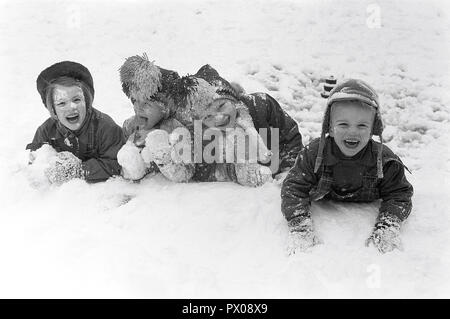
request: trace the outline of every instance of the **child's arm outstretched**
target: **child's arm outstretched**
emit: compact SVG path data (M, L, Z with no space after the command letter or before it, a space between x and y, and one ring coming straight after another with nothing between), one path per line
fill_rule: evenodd
M112 125L99 128L98 135L99 146L98 149L98 154L94 157L87 160L82 163L82 168L84 172L84 176L87 182L100 182L106 180L112 176L120 174L120 166L117 160L117 154L121 147L124 145L125 141L122 130L118 125Z
M403 165L400 161L395 159L385 163L383 169L384 176L379 186L382 202L380 206L378 218L371 236L367 240L366 245L374 244L381 253L389 252L396 248L402 250L402 245L400 235L400 228L402 223L410 214L412 207L412 203L411 198L413 194L413 187L406 179Z
M314 172L314 160L315 156L310 152L310 148L307 146L299 153L294 165L289 172L282 185L281 196L282 200L281 205L282 213L288 222L289 230L289 239L288 250L289 254L293 254L297 251L304 251L320 242L314 232L311 216L310 205L311 207L310 197L309 193L313 186L317 184L317 178Z

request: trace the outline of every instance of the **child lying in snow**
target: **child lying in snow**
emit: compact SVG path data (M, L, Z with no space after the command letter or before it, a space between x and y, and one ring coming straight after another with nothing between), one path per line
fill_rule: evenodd
M399 232L401 224L411 213L413 188L404 175L404 166L399 158L390 149L383 145L381 136L383 128L379 107L378 96L370 86L360 80L350 79L338 85L332 90L327 102L327 106L322 126L322 136L314 140L300 152L295 164L283 182L281 194L282 202L282 212L288 222L290 232L288 249L290 253L306 250L318 243L312 224L310 208L311 202L325 198L342 201L355 202L370 202L381 198L380 212L372 234L365 245L374 244L382 254L396 248L401 249L401 243ZM372 135L379 135L381 143L371 140Z
M37 79L37 89L45 106L48 110L51 117L44 122L37 130L33 140L26 148L31 150L30 158L33 163L33 153L46 143L50 145L57 151L56 160L52 162L45 172L50 182L59 184L74 178L83 178L89 182L97 182L106 180L111 176L120 174L120 167L117 161L117 153L125 141L121 128L107 115L92 107L94 95L93 79L88 69L76 62L65 61L54 64L40 73Z
M124 175L136 179L142 178L147 173L155 168L142 156L142 160L136 157L139 151L133 149L133 143L138 146L144 146L144 139L155 134L162 138L163 134L151 130L159 127L172 134L171 129L185 127L194 136L194 122L199 121L202 128L212 128L220 130L242 128L248 135L252 135L260 150L258 154L261 161L267 161L270 153L256 130L256 126L268 128L272 126L280 129L280 153L282 157L280 168L285 169L292 165L298 151L302 148L301 137L296 123L282 110L274 99L267 95L259 94L238 96L232 86L218 75L216 71L208 65L203 66L195 75L180 78L176 72L163 69L155 65L145 57L134 56L127 59L121 69L121 78L123 90L132 101L136 115L125 121L124 126L125 135L130 137L127 146L119 154L119 162L123 168ZM269 168L254 162L204 162L196 163L186 161L175 165L170 156L165 156L165 161L153 161L162 173L171 180L180 181L231 181L250 186L259 186L271 178L272 173ZM165 142L165 149L169 152L175 148L179 149L179 145ZM147 142L140 155L148 153L154 147ZM163 137L165 141L171 140L179 143L175 135ZM183 139L185 144L193 143ZM171 175L176 172L176 176Z

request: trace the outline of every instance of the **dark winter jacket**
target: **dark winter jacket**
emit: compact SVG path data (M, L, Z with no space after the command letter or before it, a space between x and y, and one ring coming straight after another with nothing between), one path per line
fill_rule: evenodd
M274 98L265 93L254 93L241 96L241 101L243 101L248 108L255 127L257 131L262 128L267 128L267 137L266 146L272 150L271 143L271 133L270 128L279 128L279 154L273 154L273 156L279 156L279 168L277 173L285 169L292 167L298 154L303 147L302 141L302 137L298 129L297 123L285 112ZM234 171L234 165L225 163L214 163L208 164L204 163L196 164L193 181L217 181L217 169L228 174L229 180L235 181L236 177Z
M347 158L341 152L332 137L327 137L324 152L324 159L318 172L314 174L314 165L318 151L319 139L314 140L300 152L294 165L283 182L281 194L282 202L282 212L287 220L300 215L310 215L310 202L322 199L331 199L339 201L358 202L370 202L378 199L382 200L379 210L380 214L394 215L402 221L406 219L411 211L412 205L411 198L413 194L413 187L407 180L404 173L404 166L399 158L388 147L383 146L382 158L384 176L380 180L377 176L377 152L379 143L374 141L370 140L366 147L352 158Z
M84 171L87 182L98 182L107 180L111 176L120 174L120 166L117 161L117 154L119 150L125 142L122 130L109 116L91 107L86 116L86 119L82 127L76 131L70 131L53 118L49 118L37 129L32 143L28 144L26 148L33 151L38 149L44 144L49 144L53 146L57 152L68 151L72 153L82 160L82 167Z
M279 169L280 171L292 167L298 154L303 147L302 141L302 137L299 131L297 123L284 111L276 100L268 94L262 93L252 93L254 94L244 95L241 98L248 108L257 132L261 128L279 128L279 154L280 164ZM271 133L268 129L267 141L266 146L271 150Z

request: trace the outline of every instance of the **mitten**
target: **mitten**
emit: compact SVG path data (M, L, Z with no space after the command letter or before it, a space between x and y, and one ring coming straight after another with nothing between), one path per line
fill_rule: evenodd
M147 173L147 166L142 157L140 153L141 151L132 141L128 141L119 151L117 155L118 163L122 166L121 174L125 179L138 180L144 177Z
M64 151L56 154L54 161L50 165L45 171L45 174L50 182L53 184L61 184L75 178L84 178L84 173L82 167L82 161L70 152Z
M314 232L312 220L310 216L297 216L288 221L289 230L288 245L287 249L290 256L299 252L305 252L310 248L320 243L320 241Z
M260 186L267 182L272 180L272 172L269 167L264 166L256 163L236 163L235 166L236 177L238 183L244 186L248 186L255 187Z
M403 250L403 248L400 236L400 231L401 221L398 217L391 215L384 214L378 218L371 236L366 240L366 246L370 246L372 244L382 253L390 252L395 249Z
M149 133L145 141L145 146L141 153L143 159L147 164L152 162L156 164L163 175L170 180L174 182L188 182L194 174L194 165L190 163L191 153L190 154L191 146L191 141L184 138L180 139L180 135L175 131L169 134L165 130L157 129ZM187 154L183 154L186 150Z
M147 163L154 162L158 165L163 165L169 163L171 160L171 153L173 148L169 140L169 134L164 130L159 129L155 129L146 136L145 142L145 146L141 153L143 160Z

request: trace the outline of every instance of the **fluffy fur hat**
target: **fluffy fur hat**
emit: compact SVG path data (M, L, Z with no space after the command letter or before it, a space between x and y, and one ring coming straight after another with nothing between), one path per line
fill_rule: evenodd
M148 59L147 55L144 53L142 57L138 55L127 58L124 63L119 69L123 92L125 93L128 98L144 102L153 99L157 93L170 94L180 78L177 72L161 68Z
M93 99L95 91L94 90L93 79L88 69L84 66L76 62L68 61L63 61L52 65L41 72L38 77L36 81L37 89L45 106L46 91L52 81L60 77L66 76L73 78L86 84L89 89Z

